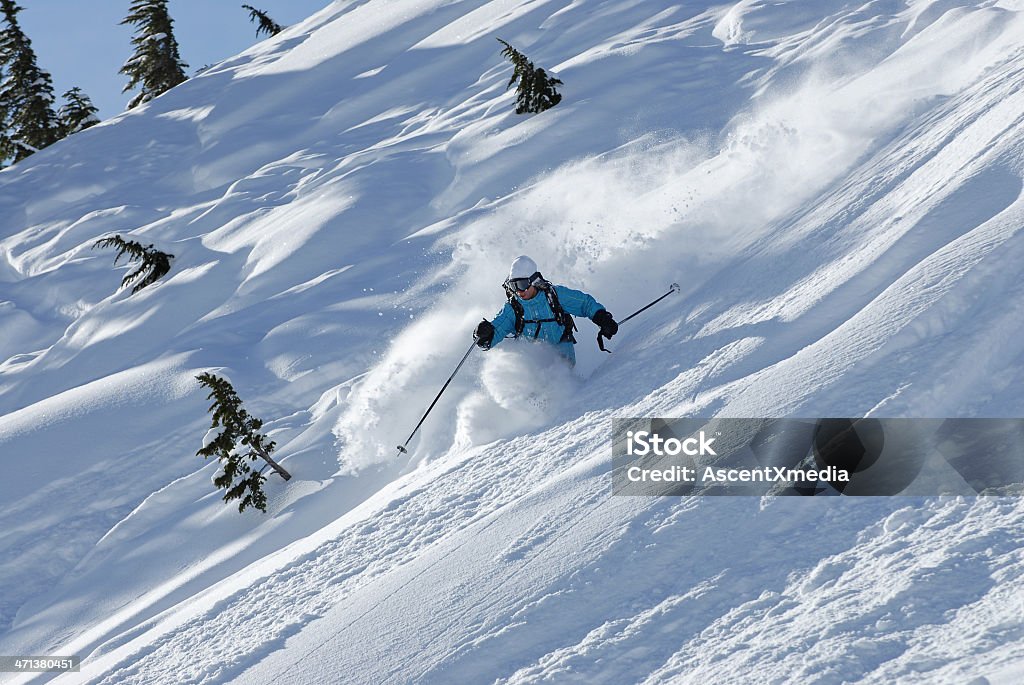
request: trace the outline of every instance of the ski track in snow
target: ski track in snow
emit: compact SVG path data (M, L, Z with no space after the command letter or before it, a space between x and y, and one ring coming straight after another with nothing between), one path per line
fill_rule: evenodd
M147 683L571 683L1016 683L1024 680L1024 559L1018 537L1024 509L1016 498L612 498L608 454L611 420L623 416L1021 416L1024 226L1024 6L1015 0L872 2L599 2L593 0L342 1L137 109L72 137L0 173L0 450L6 476L0 484L0 654L82 654L81 674L0 674L0 682ZM401 461L394 451L449 374L475 323L502 304L499 280L513 256L537 257L546 276L593 294L620 318L678 281L683 290L623 327L606 356L594 349L592 324L580 320L577 369L562 373L529 344L473 354ZM207 369L225 373L274 440L292 482L268 481L269 513L238 516L210 487L215 468L194 456L209 421L194 375ZM564 102L542 115L517 118L495 36L508 40L563 80ZM172 273L136 296L116 289L124 272L91 245L115 232L174 253Z

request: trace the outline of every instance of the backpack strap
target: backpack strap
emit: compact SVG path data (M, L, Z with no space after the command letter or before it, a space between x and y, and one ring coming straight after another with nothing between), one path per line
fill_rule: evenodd
M574 321L571 315L563 310L558 300L557 294L553 285L545 280L537 284L539 289L545 293L550 307L558 324L563 327L563 334L559 342L567 342L576 343L573 333L577 329Z
M524 309L521 302L519 301L511 287L506 283L504 287L508 302L513 310L515 317L514 337L517 338L521 336L525 326L525 320Z

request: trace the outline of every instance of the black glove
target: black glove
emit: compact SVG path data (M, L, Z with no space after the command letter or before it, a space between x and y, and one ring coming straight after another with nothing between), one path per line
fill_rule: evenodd
M488 320L482 320L475 329L473 336L477 346L484 350L490 349L495 331L493 326Z
M618 332L618 325L610 313L606 310L602 309L595 313L591 320L600 327L602 336L610 339Z

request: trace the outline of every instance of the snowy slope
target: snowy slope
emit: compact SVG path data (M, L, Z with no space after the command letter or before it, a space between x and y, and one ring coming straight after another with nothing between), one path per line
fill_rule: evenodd
M1020 682L1024 677L1024 557L1019 539L1024 509L1016 499L829 498L612 498L609 471L611 418L625 416L1021 416L1024 225L1024 3L892 0L707 3L605 0L343 0L130 113L83 132L0 174L0 654L79 654L82 674L0 675L0 682L176 683L265 682ZM506 265L521 252L535 256L547 277L590 292L620 317L680 282L684 290L625 326L603 355L583 320L575 372L534 346L509 344L469 359L403 459L395 452L466 349L474 322L497 311ZM269 512L239 514L210 485L217 468L194 456L209 425L206 396L193 377L206 369L229 376L251 412L265 419L292 482L271 478ZM564 102L539 116L516 117L498 36L562 78ZM135 296L115 291L123 272L91 244L117 232L175 254L171 275Z

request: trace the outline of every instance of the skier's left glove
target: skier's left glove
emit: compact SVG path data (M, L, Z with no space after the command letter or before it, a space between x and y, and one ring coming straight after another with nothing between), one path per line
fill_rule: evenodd
M606 310L602 309L595 313L591 320L600 327L602 336L609 339L613 337L618 331L618 325L610 313Z

